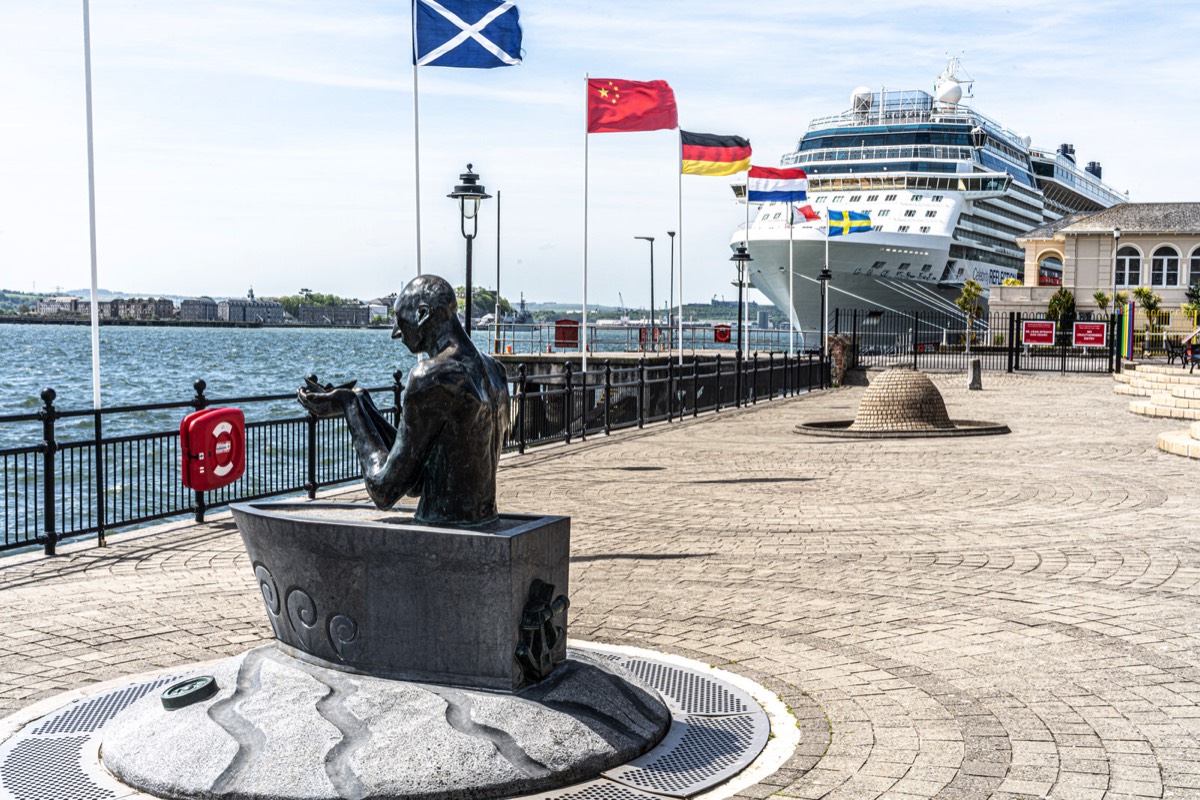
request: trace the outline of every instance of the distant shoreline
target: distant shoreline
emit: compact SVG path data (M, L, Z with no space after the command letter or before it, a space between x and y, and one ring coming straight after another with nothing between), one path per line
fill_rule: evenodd
M273 324L266 324L259 322L237 322L218 320L197 321L170 320L100 319L99 323L102 327L113 326L152 327L186 327L248 329L275 328L290 329L388 329L388 325L319 325L299 323ZM0 324L63 325L90 326L90 318L24 316L0 315Z

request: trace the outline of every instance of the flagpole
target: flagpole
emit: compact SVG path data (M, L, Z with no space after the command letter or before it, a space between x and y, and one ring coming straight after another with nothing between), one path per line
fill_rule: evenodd
M418 44L417 7L417 0L413 0L412 9L413 67L414 144L415 176L414 186L415 196L415 215L416 273L419 277L422 273L421 219L419 121L419 99L418 62L419 48Z
M497 216L496 275L495 304L493 324L494 340L493 349L494 353L499 354L500 350L499 338L501 313L500 312L500 291L501 269L500 251L501 247L501 191L497 190L496 195L497 205L496 203Z
M828 316L828 311L824 301L822 304L822 318L820 322L820 340L819 345L822 360L825 358L827 341L827 336L826 332ZM830 216L831 212L827 211L825 233L825 257L824 270L829 271L830 264L829 262ZM821 290L823 295L827 294L827 286L825 282L822 282Z
M98 284L95 188L91 64L90 39L90 17L89 0L83 0L84 54L85 78L86 133L88 180L91 285L90 310L93 399L94 409L99 410L101 406L100 350L99 333Z
M588 184L589 180L588 151L589 144L588 123L588 96L589 76L585 72L585 103L584 126L585 132L583 215L583 259L582 292L583 301L582 308L581 340L582 352L581 359L582 369L586 377L587 365L587 300L588 278Z
M796 319L794 297L794 243L793 232L795 220L794 200L788 204L790 209L789 242L789 257L788 261L789 271L789 357L795 357L795 335Z
M682 206L682 130L679 130L679 168L677 176L677 228L679 240L679 284L678 307L679 320L678 324L679 342L678 363L681 368L683 364L684 330L683 319L683 247Z
M749 346L749 332L747 323L748 317L748 309L750 300L747 289L745 289L745 304L740 311L742 318L738 320L740 328L743 332L741 354L743 358L747 357ZM745 201L746 199L745 244L748 256L750 253L750 212L749 189L749 177L747 172ZM744 270L739 270L739 295L744 289L745 277L749 269L749 259Z

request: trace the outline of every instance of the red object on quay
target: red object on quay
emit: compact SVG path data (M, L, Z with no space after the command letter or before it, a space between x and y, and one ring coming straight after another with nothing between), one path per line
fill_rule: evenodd
M731 340L731 326L726 324L720 324L713 327L714 335L714 342L719 343L729 343Z
M235 408L213 408L195 412L182 419L180 427L181 472L185 487L199 491L209 491L229 485L239 479L245 473L245 425L243 411Z

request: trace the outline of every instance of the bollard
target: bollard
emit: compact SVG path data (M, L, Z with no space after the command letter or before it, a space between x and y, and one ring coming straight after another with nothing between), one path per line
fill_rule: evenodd
M47 556L55 555L58 537L56 531L54 496L55 474L55 456L57 449L54 424L58 414L53 405L56 394L54 389L48 387L43 389L40 396L45 405L38 412L43 424L43 494L44 526L44 551Z

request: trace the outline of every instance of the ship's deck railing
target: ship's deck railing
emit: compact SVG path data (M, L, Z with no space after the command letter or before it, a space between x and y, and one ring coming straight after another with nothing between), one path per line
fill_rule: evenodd
M968 147L937 145L910 145L904 146L829 148L794 153L789 155L789 164L802 164L835 161L867 160L916 159L971 161L973 153L972 148Z
M1023 141L1020 135L967 105L935 107L931 109L918 106L885 109L881 115L876 107L861 111L849 109L838 114L815 118L809 123L808 132L840 127L858 128L892 124L958 124L976 126L989 126L1015 141Z

